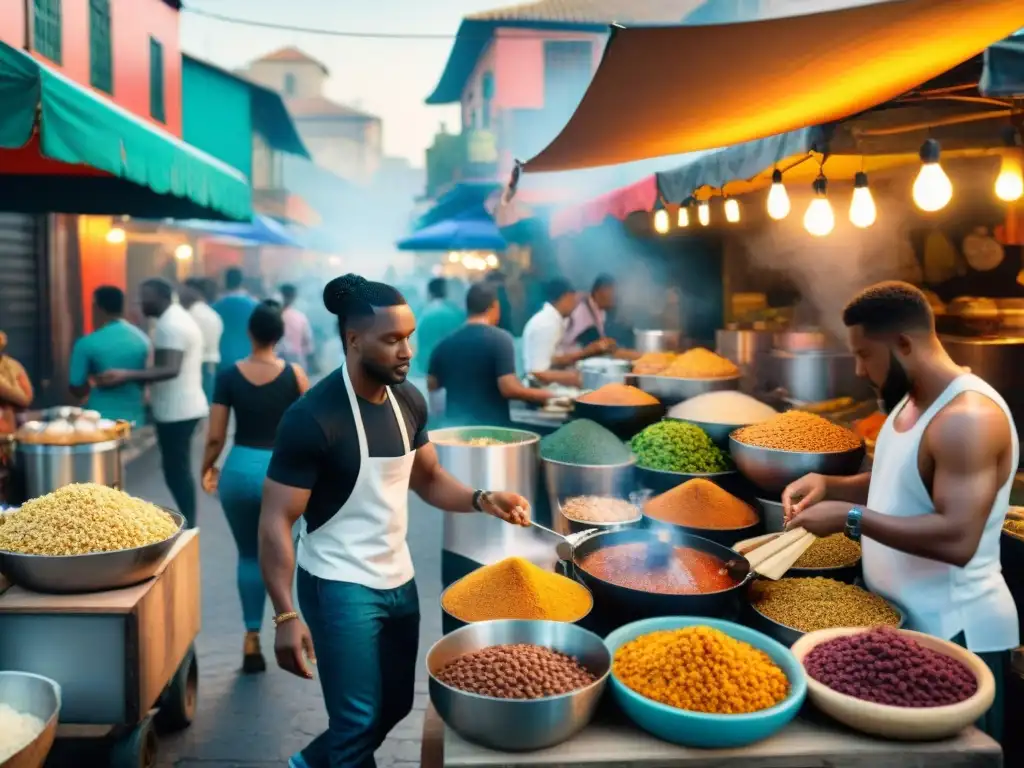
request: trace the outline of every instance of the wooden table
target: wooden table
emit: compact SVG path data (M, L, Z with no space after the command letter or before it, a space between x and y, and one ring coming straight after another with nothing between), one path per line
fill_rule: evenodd
M673 766L728 768L909 768L1002 768L1002 750L994 740L971 726L953 740L930 743L902 743L885 741L858 734L827 722L798 719L773 738L745 748L725 750L703 750L680 747L661 741L628 724L615 724L606 719L597 720L576 737L556 747L538 752L515 754L496 752L469 743L443 725L431 706L424 723L423 768L518 768L522 767L621 768L640 766L647 768L666 768Z

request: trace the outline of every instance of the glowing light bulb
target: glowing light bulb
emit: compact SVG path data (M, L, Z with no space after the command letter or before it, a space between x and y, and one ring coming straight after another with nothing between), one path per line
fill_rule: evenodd
M854 189L849 212L850 221L856 228L867 228L874 224L877 218L877 209L868 185L868 179L866 173L858 172L855 177Z
M813 183L815 195L808 207L803 220L805 229L812 235L816 237L825 237L833 231L835 224L835 216L831 205L827 197L827 181L822 175Z
M928 139L922 146L920 152L922 166L913 185L913 198L916 205L925 212L936 212L945 207L951 200L953 191L951 182L939 163L940 149L938 142L933 139Z
M677 226L680 228L684 228L689 226L689 214L687 205L685 202L679 206L677 221Z
M662 235L667 234L670 228L670 219L667 210L663 209L656 210L653 217L653 225L655 232Z
M781 220L787 217L791 210L791 205L789 197L785 187L782 181L782 175L780 171L776 169L773 173L772 182L767 199L767 212L772 219Z
M193 254L193 249L191 245L187 243L182 243L175 248L174 255L177 260L182 261L186 261L192 258Z
M126 233L124 229L120 227L114 227L109 230L106 235L106 241L111 244L118 244L126 242Z
M703 200L698 205L698 220L702 226L708 226L710 222L710 208L708 200Z
M454 264L458 263L460 260L460 256L458 252L451 251L448 255L448 262Z
M1020 152L1015 149L1003 155L999 174L995 183L995 194L1001 200L1008 202L1014 202L1024 197L1024 176L1022 170Z
M740 221L741 215L740 207L737 200L733 198L727 198L724 203L724 211L726 219L729 223L736 223Z
M496 268L499 264L499 260L495 254L489 254L486 258L486 265L491 268Z

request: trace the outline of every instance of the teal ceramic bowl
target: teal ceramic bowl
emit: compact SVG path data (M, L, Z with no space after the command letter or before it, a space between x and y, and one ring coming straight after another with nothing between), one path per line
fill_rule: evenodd
M783 670L790 682L790 692L786 699L771 708L750 714L720 715L686 711L662 704L637 694L622 683L613 672L610 683L616 702L636 725L665 741L689 747L716 749L741 747L766 739L781 730L797 715L806 697L807 687L804 669L787 647L754 630L728 621L698 617L661 617L634 622L615 631L606 638L606 644L613 656L622 645L636 638L654 631L679 629L699 625L711 627L764 651Z

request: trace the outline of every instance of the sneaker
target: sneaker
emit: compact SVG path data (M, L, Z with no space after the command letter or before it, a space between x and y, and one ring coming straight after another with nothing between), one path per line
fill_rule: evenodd
M247 674L258 673L266 672L266 663L261 650L260 637L258 632L247 632L244 642L243 649L243 672ZM299 768L304 768L300 763Z

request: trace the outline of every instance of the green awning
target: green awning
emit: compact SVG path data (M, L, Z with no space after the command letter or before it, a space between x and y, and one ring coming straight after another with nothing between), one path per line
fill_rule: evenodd
M53 161L96 169L104 174L66 174L0 175L0 210L15 212L59 212L89 214L122 214L150 218L160 217L250 220L252 215L251 189L247 178L236 170L137 117L16 48L0 43L0 150L18 150L37 140L39 154Z

